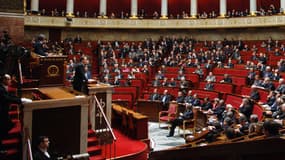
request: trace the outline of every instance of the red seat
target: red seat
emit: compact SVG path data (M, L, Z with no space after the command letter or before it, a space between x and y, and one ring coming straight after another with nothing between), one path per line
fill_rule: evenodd
M168 123L172 121L176 118L177 115L178 105L176 102L171 102L169 105L169 109L166 111L160 111L158 117L159 115L159 126L160 128L160 123L164 122Z

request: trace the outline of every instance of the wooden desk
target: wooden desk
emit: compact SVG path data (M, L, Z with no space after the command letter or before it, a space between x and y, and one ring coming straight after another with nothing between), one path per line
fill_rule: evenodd
M149 117L149 121L158 122L158 115L160 111L162 111L163 106L161 101L152 101L140 99L139 101L138 99L137 106L137 112L138 112L145 115Z
M128 113L132 113L133 115L134 120L135 120L134 124L135 128L135 133L134 137L137 139L148 139L148 117L139 113L133 111L125 108L119 105L115 104L112 105L113 113L114 113L112 118L115 119L121 119L122 117L122 111L124 108L127 112Z
M88 114L89 98L86 96L80 96L78 92L69 89L64 87L49 87L51 88L28 89L23 90L23 97L33 98L33 93L37 94L41 98L38 100L33 100L33 102L24 104L23 113L23 128L28 132L24 132L23 138L23 142L25 142L24 138L29 132L32 142L34 143L38 136L45 135L49 137L52 142L50 145L50 148L55 151L62 154L75 154L86 153L87 147L88 125ZM22 143L24 144L23 151L26 151L26 143Z

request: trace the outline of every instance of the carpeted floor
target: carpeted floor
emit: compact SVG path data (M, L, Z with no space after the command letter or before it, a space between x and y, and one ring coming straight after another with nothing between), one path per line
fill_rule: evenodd
M160 128L158 127L158 123L154 122L149 122L149 137L151 140L151 147L152 147L154 151L166 149L174 147L180 145L185 144L185 141L183 137L179 135L178 136L178 131L176 127L175 133L173 137L165 137L168 135L169 131L166 124L160 124L162 125L160 126L165 128Z
M140 152L144 152L148 150L147 144L141 141L132 139L128 137L119 131L115 129L113 130L117 139L115 149L116 147L115 156L114 153L114 145L111 146L111 148L109 144L108 146L102 148L102 152L104 155L105 153L107 158L112 157L120 157L138 153ZM110 149L112 150L112 156L110 153ZM146 153L144 153L145 155L146 158Z

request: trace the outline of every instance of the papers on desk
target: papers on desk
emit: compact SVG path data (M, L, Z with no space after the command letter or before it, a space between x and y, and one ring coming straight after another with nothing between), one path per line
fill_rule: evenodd
M88 83L92 83L97 81L94 79L88 79Z
M76 96L74 97L76 98L85 98L85 95L78 95Z

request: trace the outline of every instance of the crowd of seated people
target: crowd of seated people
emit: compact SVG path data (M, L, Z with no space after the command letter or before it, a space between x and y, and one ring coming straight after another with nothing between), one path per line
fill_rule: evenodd
M94 12L95 13L90 13L87 11L76 11L74 14L75 17L90 18L107 17L111 19L128 19L131 17L129 12L122 11L119 13L112 12L107 15L102 14L104 13L100 13ZM268 5L270 6L264 7L260 7L256 13L257 16L268 16L275 15L279 13L282 13L284 11L281 9L276 9L276 7L272 4ZM59 11L57 8L53 9L49 11L43 8L38 14L42 16L49 16L62 17L66 16L66 11L64 10ZM141 8L138 12L137 18L142 19L158 19L160 18L160 14L157 10L152 13L146 13L145 9ZM249 10L247 9L243 10L245 11L238 10L232 9L234 10L228 10L225 16L225 17L229 18L236 17L245 17L250 15ZM212 18L216 18L220 15L215 11L211 11L207 13L208 12L202 11L204 12L198 13L197 18L203 19ZM171 13L169 13L169 19L187 19L191 17L189 13L182 11L181 14L177 14L175 15ZM27 13L32 15L32 12Z
M156 41L149 38L140 42L122 42L118 41L110 42L97 42L99 58L99 63L101 67L99 79L102 83L106 83L121 86L132 86L131 80L139 78L139 74L143 74L147 75L146 83L155 89L151 93L149 100L161 101L166 110L169 102L173 100L178 102L183 105L190 104L196 107L201 107L205 114L216 115L217 119L210 124L212 131L208 138L210 140L214 139L215 135L221 131L227 132L229 137L234 137L244 135L244 131L246 127L251 125L250 121L253 111L253 104L258 103L263 106L267 117L275 117L279 120L283 119L284 110L282 107L284 103L285 85L284 78L280 73L284 73L285 61L281 58L272 66L269 65L270 57L280 57L285 54L281 49L283 41L275 41L270 38L262 42L256 42L252 43L238 39L240 40L207 41L200 42L192 37L187 37L165 36ZM192 79L187 78L189 74L197 74L201 81L207 81L205 89L213 92L215 83L233 83L231 72L225 73L222 80L217 80L218 75L213 72L216 68L221 69L234 70L237 65L243 65L242 70L248 71L246 86L252 86L252 90L242 101L238 110L233 111L227 107L224 97L217 97L217 99L210 99L207 97L201 97L197 94L192 94L191 89L198 89L190 84ZM259 93L257 89L261 89L270 91L267 103L261 102ZM69 72L72 72L73 65L77 62L71 59L68 66ZM252 53L256 52L253 59L246 59L245 53ZM177 72L171 74L168 68L177 68ZM164 92L159 92L156 88L165 87ZM274 49L279 49L279 56L273 53ZM236 112L242 114L243 118L235 116ZM76 42L68 40L67 44L71 45ZM170 88L178 89L174 92L170 92ZM77 38L76 43L81 43L80 38ZM215 126L217 122L225 126ZM193 68L190 73L188 68ZM128 80L122 83L122 79ZM271 48L264 50L261 48ZM147 87L142 89L147 91ZM237 130L236 126L239 126Z
M277 56L284 55L284 51L280 51L280 55L271 54L275 49L279 49L283 43L279 41L275 41L270 38L260 43L251 43L241 40L231 40L204 42L200 42L191 37L167 37L161 37L157 42L150 39L140 42L135 43L131 42L120 42L119 48L110 42L101 43L102 77L106 76L109 69L109 74L113 76L112 68L126 73L124 79L132 79L128 76L132 74L136 75L144 68L158 68L153 74L147 73L149 79L147 83L155 89L150 92L149 100L161 101L167 110L167 104L171 101L176 101L183 105L190 104L195 107L199 106L207 114L216 115L217 119L208 127L212 129L208 137L209 141L213 140L217 133L225 133L229 138L233 138L247 134L249 126L253 126L256 121L250 120L257 115L253 114L255 102L261 104L264 108L267 117L273 116L282 119L283 115L282 104L284 104L284 95L285 87L284 80L280 73L284 72L285 61L282 58L275 63L275 66L268 65L270 56ZM226 104L223 97L217 97L217 99L210 99L204 96L201 100L197 94L192 94L191 89L198 89L192 86L185 89L181 86L181 81L191 81L191 79L187 79L187 74L197 74L202 80L209 82L209 86L207 90L214 90L213 83L233 83L231 72L223 74L223 80L217 80L216 75L212 71L216 68L234 70L237 65L243 65L242 70L248 71L248 82L246 86L252 86L252 90L241 102L238 110L234 109L228 109L231 104ZM260 96L257 89L269 90L271 94L268 95L268 102L264 103L260 101ZM245 59L243 52L256 52L255 59ZM261 52L263 43L266 43L265 47L270 46L271 51ZM171 74L168 68L177 67L177 72ZM162 87L166 88L161 92L156 89ZM191 73L188 72L187 68L194 68ZM169 92L170 87L178 90ZM221 126L215 126L218 124L224 124ZM243 115L241 116L232 116L234 115ZM275 83L279 81L278 85Z

